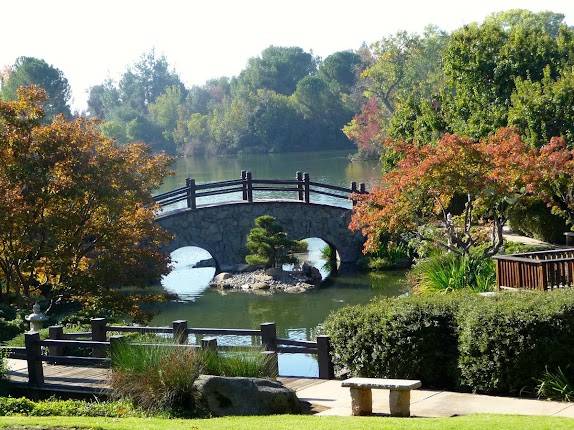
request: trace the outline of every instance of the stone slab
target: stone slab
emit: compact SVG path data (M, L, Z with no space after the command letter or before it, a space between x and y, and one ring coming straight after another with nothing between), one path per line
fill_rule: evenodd
M422 386L421 380L388 379L376 378L351 378L342 382L341 386L344 387L379 389L400 390L411 390L419 388Z

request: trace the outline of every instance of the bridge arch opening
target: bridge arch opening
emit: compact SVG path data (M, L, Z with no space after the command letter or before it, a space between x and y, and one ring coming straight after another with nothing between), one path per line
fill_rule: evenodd
M161 279L162 286L169 292L175 294L182 300L194 300L206 290L217 271L217 263L209 251L197 246L185 246L172 251L170 255L172 261L170 267L170 272Z
M298 269L305 263L306 263L317 268L321 273L323 280L336 273L340 264L340 257L336 248L331 244L319 237L308 237L301 240L307 244L307 251L294 255L298 259L297 263L283 266L285 270L293 270Z

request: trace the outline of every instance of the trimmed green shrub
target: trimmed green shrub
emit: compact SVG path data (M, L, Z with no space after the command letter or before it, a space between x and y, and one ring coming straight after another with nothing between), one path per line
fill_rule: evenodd
M458 377L457 362L457 339L455 323L456 309L461 299L456 295L432 295L378 300L367 305L345 307L331 314L325 322L325 330L331 337L337 366L347 368L354 374L367 377L373 377L422 379L424 385L439 388L452 388L456 385Z
M485 297L474 294L437 294L378 300L367 305L346 307L336 311L330 315L324 325L326 333L330 335L337 366L349 369L352 374L366 377L411 378L421 379L425 387L468 390L492 394L533 395L547 369L562 369L569 380L574 380L573 366L574 358L574 290L560 290L551 292L500 293L493 297Z
M20 415L29 416L77 416L110 417L119 418L124 417L143 416L130 403L122 401L91 402L76 400L65 400L51 399L39 401L33 401L27 398L0 397L0 416Z
M552 243L564 243L564 237L563 233L570 230L563 219L559 216L552 213L545 203L539 200L530 200L516 204L509 213L509 223L512 229L517 232L536 239Z
M538 378L542 377L547 367L553 369L559 368L566 369L574 360L574 291L568 290L549 292L532 292L499 294L495 297L477 299L468 304L461 306L458 317L461 385L478 392L507 394L534 393Z
M0 342L9 341L23 332L23 326L22 321L18 320L8 320L0 319Z

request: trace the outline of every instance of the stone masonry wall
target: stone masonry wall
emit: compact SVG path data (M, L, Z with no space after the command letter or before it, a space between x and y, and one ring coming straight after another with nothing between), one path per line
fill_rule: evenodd
M275 217L284 228L290 238L298 240L313 237L321 238L337 250L342 263L355 263L360 255L364 240L361 235L351 232L348 228L352 210L339 207L317 204L307 204L298 201L274 200L273 201L237 202L201 207L194 210L186 209L176 210L157 217L156 221L164 228L174 235L174 239L164 250L170 252L184 246L197 246L209 251L219 268L243 263L246 253L245 244L247 235L254 224L254 219L265 214Z

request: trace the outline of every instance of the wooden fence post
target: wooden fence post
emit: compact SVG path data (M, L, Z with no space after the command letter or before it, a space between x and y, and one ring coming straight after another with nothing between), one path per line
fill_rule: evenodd
M329 336L320 335L316 337L318 353L319 379L334 379L334 368L331 355L331 349L330 340Z
M303 201L304 200L303 183L303 176L302 172L298 171L297 170L296 175L298 194L298 199L299 201Z
M40 334L37 332L27 332L25 335L25 340L26 354L28 373L28 383L31 385L38 386L44 384L44 379L43 368L41 358L41 353Z
M247 200L247 181L246 183L247 172L246 170L242 170L241 172L242 188L242 200L245 201Z
M246 172L247 190L247 201L251 203L252 201L253 203L253 190L252 177L252 173L249 171Z
M357 193L357 184L354 180L352 183L351 181L351 193ZM354 198L352 201L353 206L357 205L356 204L356 200Z
M113 335L109 337L110 347L110 357L112 366L113 368L114 362L114 358L117 354L118 350L125 341L126 340L124 335Z
M367 193L366 190L366 184L364 183L360 183L359 186L359 190L361 194L365 194Z
M261 335L261 339L264 350L269 351L276 351L277 347L277 333L276 324L273 322L269 322L260 324Z
M186 179L187 195L187 207L191 209L196 209L196 188L195 179L189 178Z
M64 339L63 332L63 327L59 325L57 326L50 326L48 329L48 338L54 340L59 340ZM48 348L48 356L63 356L63 346L50 345Z
M92 318L90 321L91 329L91 333L92 341L105 342L107 339L107 322L106 318ZM92 347L92 357L102 358L106 357L106 352L105 348L101 347Z
M179 344L187 344L188 340L188 324L187 320L176 320L172 322L173 336L175 342Z
M209 351L211 351L217 353L217 338L213 337L206 337L201 340L201 346L202 350Z
M277 330L275 322L268 322L260 324L261 337L261 341L265 352L269 353L267 359L266 366L268 371L270 372L274 372L275 375L278 375L278 366L277 343ZM273 373L270 373L271 376Z
M310 180L309 173L304 173L303 177L304 179L304 199L305 203L310 203Z

